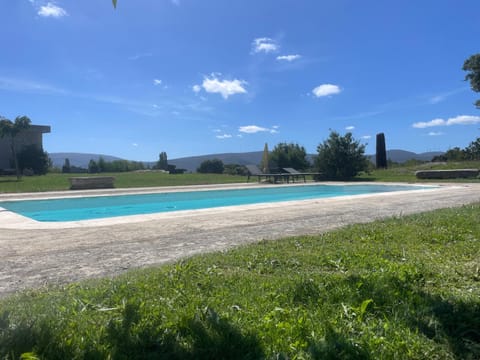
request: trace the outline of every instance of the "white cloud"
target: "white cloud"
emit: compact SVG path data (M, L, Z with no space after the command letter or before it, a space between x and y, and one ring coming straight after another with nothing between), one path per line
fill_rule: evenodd
M243 133L252 133L263 132L268 131L268 129L254 125L250 125L246 126L243 126L239 127L239 131Z
M439 118L426 122L418 122L413 124L412 127L417 128L424 128L440 126L463 125L471 125L480 123L480 116L460 115L456 117L450 118L446 120Z
M132 143L133 148L134 147L138 147L139 146L138 143Z
M341 91L340 87L336 85L330 84L322 84L313 89L312 92L316 97L322 97L337 94L339 94Z
M154 85L157 86L162 84L162 80L158 79L154 79L153 82Z
M436 104L441 102L445 100L446 98L446 96L444 95L438 95L436 96L435 96L429 99L429 102L432 104Z
M38 15L45 17L52 17L59 18L65 16L69 15L68 14L63 8L59 7L54 4L50 2L48 2L46 6L41 6L39 12L38 10Z
M424 128L438 126L444 126L446 125L446 121L442 119L434 119L428 122L418 122L413 124L412 126L415 128Z
M352 130L356 129L355 128L355 126L347 126L345 129L349 131Z
M221 139L225 139L232 138L232 135L228 134L224 134L220 135L217 135L216 138Z
M438 94L429 98L428 101L431 104L436 104L444 101L448 98L466 90L468 90L468 87L462 87L464 88L459 88L446 92Z
M371 139L372 136L370 135L365 135L361 137L362 139L366 140Z
M428 136L440 136L444 134L443 132L430 132L429 131Z
M480 123L480 116L463 115L452 118L451 118L447 120L447 125L471 125Z
M128 57L129 60L136 60L147 57L151 57L154 55L151 53L141 53Z
M269 132L273 134L276 133L278 133L278 126L275 126L271 128L272 129L262 127L255 125L246 125L248 126L243 126L239 127L238 131L242 133L253 134L253 133L264 132Z
M192 90L196 93L200 92L201 90L201 86L197 84L192 86Z
M267 37L262 37L264 38L257 38L253 40L252 47L252 52L255 53L266 52L264 53L276 52L279 48L278 44L272 39Z
M297 54L293 54L291 55L287 55L277 56L277 58L276 59L280 61L286 61L291 62L293 61L301 58L301 55Z
M217 93L221 94L224 99L227 99L229 96L237 94L247 93L247 91L244 87L245 84L248 84L245 81L236 79L232 80L219 80L216 74L212 74L210 78L206 76L203 81L202 86L205 91L209 93ZM196 84L193 88L194 92L199 92L199 88Z

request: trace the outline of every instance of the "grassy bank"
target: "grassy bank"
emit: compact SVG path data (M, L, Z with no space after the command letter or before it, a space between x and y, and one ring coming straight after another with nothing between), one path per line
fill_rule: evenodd
M474 169L480 169L480 161L467 161L459 162L437 163L418 163L414 161L410 161L403 164L391 166L390 168L386 169L373 170L370 174L361 174L356 180L369 181L398 182L417 182L419 181L415 176L415 172L419 170L436 170L459 169L473 168ZM480 182L480 179L453 179L451 180L420 180L424 182Z
M196 359L449 359L480 359L480 204L349 227L323 235L293 238L256 244L221 253L198 256L170 265L128 273L117 278L73 284L43 292L30 292L0 301L0 358L12 359L27 351L47 359L84 358L140 359L151 358Z
M170 186L195 185L230 183L240 183L248 181L246 176L234 176L218 174L180 174L172 175L155 172L132 172L128 173L108 173L94 176L115 176L115 187L120 188ZM368 174L362 174L353 180L357 181L408 182L415 182L419 181L415 177L415 171L419 170L434 169L475 168L480 168L480 161L442 164L425 164L407 163L400 166L398 165L385 170L374 170ZM43 176L23 177L18 183L15 177L11 176L0 176L0 193L25 192L36 192L62 190L69 190L69 185L68 178L72 176L93 176L87 174L64 174L53 173ZM447 182L480 182L480 179L454 179ZM429 182L423 179L422 182ZM256 181L254 177L251 181ZM433 182L440 182L436 180Z
M246 182L247 178L244 176L235 176L219 174L177 174L173 175L156 172L123 172L121 173L105 173L100 175L80 174L63 174L53 173L42 176L24 176L18 183L15 176L0 176L0 193L25 192L37 192L63 190L68 190L70 185L67 178L74 176L115 176L115 187L121 188L168 186L196 185L229 183Z
M202 185L211 184L241 183L247 181L247 176L235 176L219 174L181 174L173 175L154 172L125 172L121 173L107 173L94 176L115 176L115 187L122 188L161 186ZM42 176L25 176L19 181L13 176L0 176L0 193L25 192L34 192L64 190L68 190L70 186L68 178L74 176L93 176L86 174L64 174L53 173ZM430 182L425 180L420 181L415 178L415 171L419 170L434 169L480 168L480 161L441 164L425 164L407 163L401 166L397 166L384 170L374 170L368 174L362 174L353 180L357 181L375 181L398 182ZM480 182L480 179L457 179L448 181L463 182ZM251 181L256 181L254 177ZM433 182L440 182L436 180Z

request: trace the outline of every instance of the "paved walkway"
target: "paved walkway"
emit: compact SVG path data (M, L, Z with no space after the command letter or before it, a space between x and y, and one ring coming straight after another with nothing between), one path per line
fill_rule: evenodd
M73 223L66 227L58 224L51 228L39 226L19 219L7 211L0 212L0 297L27 288L38 288L48 284L60 284L90 278L116 275L129 269L161 264L202 252L220 250L265 239L276 239L292 235L316 234L353 223L363 223L386 217L399 216L441 208L457 206L480 201L480 183L449 186L444 185L437 189L326 199L321 199L270 204L265 204L159 214L132 217L128 219ZM4 200L14 195L0 195L0 201Z

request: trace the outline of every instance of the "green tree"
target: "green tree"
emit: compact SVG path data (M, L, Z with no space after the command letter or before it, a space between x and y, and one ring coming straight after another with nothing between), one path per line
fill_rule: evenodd
M446 162L448 160L446 156L444 155L446 154L440 154L442 155L437 155L432 158L431 162Z
M387 160L386 149L385 138L384 133L380 133L376 135L376 167L377 169L381 168L386 169L387 167Z
M98 171L99 172L106 172L107 170L107 165L105 159L101 156L100 156L97 163Z
M270 154L269 159L270 163L279 169L290 167L299 170L304 170L310 167L310 164L306 158L306 151L304 147L297 144L284 142L276 145Z
M248 175L248 172L245 166L237 164L225 164L224 167L224 173L230 175L237 175L244 176Z
M167 153L165 152L161 152L159 155L159 160L157 161L156 168L158 169L167 171L168 169L168 164Z
M260 166L262 172L265 173L270 173L270 160L268 148L268 143L265 143Z
M329 138L317 147L318 153L316 160L316 167L318 171L322 173L325 178L335 180L346 180L355 177L359 172L368 170L368 160L365 155L365 146L353 138L352 133L349 132L342 136L337 132L331 131Z
M98 165L96 161L92 159L89 161L88 168L88 173L98 173L99 171Z
M480 137L473 141L464 149L465 157L466 159L471 160L480 160Z
M466 159L466 155L464 150L463 150L458 147L454 147L454 148L448 150L444 155L446 157L447 161L463 161Z
M480 92L480 53L471 56L464 62L462 70L469 72L465 77L465 81L470 81L471 89L476 92ZM480 99L475 102L476 107L480 108Z
M49 158L48 154L39 147L35 145L29 145L24 147L18 155L18 160L20 171L23 173L24 170L28 169L32 170L34 174L39 175L44 175L48 172L49 166Z
M70 173L71 171L71 167L70 162L68 158L65 158L64 165L62 167L62 173Z
M17 153L16 144L16 138L19 133L29 128L31 124L31 120L26 116L16 116L14 123L10 120L0 116L0 138L6 137L10 139L10 146L15 166L17 180L20 180L21 176Z
M224 171L224 165L222 161L218 159L215 159L211 160L206 160L202 162L197 170L197 172L202 173L213 173L222 174Z

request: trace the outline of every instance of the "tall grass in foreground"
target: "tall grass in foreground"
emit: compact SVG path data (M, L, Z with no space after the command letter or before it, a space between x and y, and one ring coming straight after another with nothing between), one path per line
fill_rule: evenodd
M0 304L0 359L16 359L21 355L49 359L263 359L480 359L480 204L352 226L322 235L263 242L225 252L197 256L166 266L129 272L116 278L84 282L42 291L32 291L4 299Z

